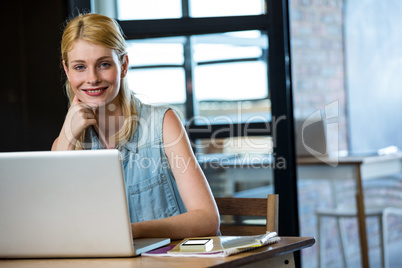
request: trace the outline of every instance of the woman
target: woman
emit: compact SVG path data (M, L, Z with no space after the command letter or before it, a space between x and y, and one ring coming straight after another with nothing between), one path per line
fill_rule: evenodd
M118 24L113 20L105 16L96 14L84 14L75 18L68 23L63 34L61 48L63 66L67 77L66 89L70 102L70 106L60 133L51 150L104 149L116 148L121 151L133 237L169 237L173 239L180 239L185 237L217 235L219 227L219 215L208 184L193 154L186 135L181 123L173 111L165 107L158 107L142 104L128 88L126 78L129 61L126 51L126 44Z

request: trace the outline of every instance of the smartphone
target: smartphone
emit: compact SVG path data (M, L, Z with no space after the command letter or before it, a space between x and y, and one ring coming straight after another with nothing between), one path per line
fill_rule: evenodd
M213 239L188 239L181 243L180 246L180 251L200 252L204 252L209 251L213 248Z

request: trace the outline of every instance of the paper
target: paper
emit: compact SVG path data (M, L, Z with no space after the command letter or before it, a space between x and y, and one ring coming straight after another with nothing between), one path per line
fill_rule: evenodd
M278 242L280 239L275 232L272 232L267 234L252 236L226 236L204 237L203 238L213 239L213 249L208 252L186 252L180 251L180 244L188 239L196 239L194 238L187 238L182 241L175 246L171 246L165 247L155 250L148 252L142 254L142 256L160 256L183 257L224 257L250 250L263 246Z

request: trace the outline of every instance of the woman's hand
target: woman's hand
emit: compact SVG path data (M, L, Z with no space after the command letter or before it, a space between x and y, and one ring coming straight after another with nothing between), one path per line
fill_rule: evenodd
M82 134L89 126L98 124L93 109L89 106L82 102L75 96L66 116L61 132L59 136L55 141L52 147L52 150L74 150L77 141Z

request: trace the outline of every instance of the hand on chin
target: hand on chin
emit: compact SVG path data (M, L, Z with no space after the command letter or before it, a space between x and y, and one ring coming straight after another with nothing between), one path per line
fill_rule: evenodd
M88 99L84 97L85 98L81 98L80 101L91 108L92 110L96 110L100 108L105 106L106 104L106 102L104 100Z

